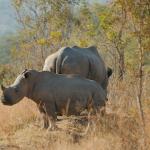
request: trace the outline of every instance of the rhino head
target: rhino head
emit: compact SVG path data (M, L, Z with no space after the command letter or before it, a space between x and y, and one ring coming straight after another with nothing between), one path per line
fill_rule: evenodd
M29 80L31 73L30 71L24 70L16 79L13 84L8 87L3 87L5 86L1 85L2 94L1 98L1 102L5 105L13 105L17 103L23 98L26 96L27 96L28 92L29 84Z

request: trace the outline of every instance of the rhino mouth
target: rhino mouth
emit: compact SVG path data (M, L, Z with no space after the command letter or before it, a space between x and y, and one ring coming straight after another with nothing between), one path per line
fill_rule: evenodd
M5 97L1 97L1 101L3 105L9 105L9 106L13 105L11 102L6 100Z
M5 101L2 101L2 104L5 105L12 106L13 104L9 102Z
M11 104L6 101L2 101L2 104L6 105L10 105Z

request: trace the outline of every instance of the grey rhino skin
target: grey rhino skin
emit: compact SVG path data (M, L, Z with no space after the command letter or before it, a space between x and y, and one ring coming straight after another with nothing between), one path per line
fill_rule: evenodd
M57 115L64 115L62 114L71 115L77 115L81 112L86 109L89 111L92 109L93 110L102 110L99 108L104 108L106 99L106 95L104 91L98 83L92 80L87 79L79 76L80 75L62 75L53 73L46 71L39 72L35 70L26 70L20 74L16 79L13 84L8 87L1 86L2 90L1 102L5 105L13 105L17 103L22 99L25 97L27 97L32 100L37 104L39 109L43 116L43 127L51 129L55 128L55 121L57 117Z
M59 74L78 74L82 76L98 82L102 87L105 91L107 91L108 79L110 75L111 77L112 71L111 67L106 69L105 65L96 48L97 47L92 46L87 48L82 48L75 46L72 47L64 47L59 50L46 58L43 69L44 71L48 71L53 72Z

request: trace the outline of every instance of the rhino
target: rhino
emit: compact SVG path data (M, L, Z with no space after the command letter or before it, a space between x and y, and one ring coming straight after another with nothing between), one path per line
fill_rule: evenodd
M57 74L50 72L46 71L26 70L21 73L17 77L13 84L7 87L1 85L2 92L1 101L4 105L13 105L17 103L25 97L29 98L37 104L39 110L43 117L43 128L51 129L55 129L56 125L56 120L58 115L80 115L80 113L86 109L90 112L91 110L96 111L100 110L105 107L106 99L107 101L106 95L104 91L100 85L95 81L84 78L78 75L65 75Z
M78 74L82 76L98 82L107 93L108 78L111 76L112 72L112 69L108 67L109 68L106 68L104 62L100 56L98 52L96 47L94 46L89 47L85 48L81 48L77 46L72 46L74 47L64 47L60 49L56 52L48 56L45 61L43 68L44 71L48 71L53 72L59 74Z

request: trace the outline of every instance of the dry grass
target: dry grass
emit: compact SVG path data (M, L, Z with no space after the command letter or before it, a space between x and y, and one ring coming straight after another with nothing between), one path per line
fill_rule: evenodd
M137 90L136 81L127 78L121 83L113 79L110 83L109 101L107 105L107 114L102 118L96 117L92 117L90 127L87 134L82 136L80 133L85 131L87 124L86 119L80 119L71 117L62 120L57 123L62 130L60 131L56 131L48 132L44 130L40 130L39 123L39 113L36 107L36 105L29 100L25 99L16 105L11 107L4 106L0 104L0 149L11 149L36 150L40 149L48 150L52 149L59 150L92 150L90 149L99 150L138 150L142 149L143 136L141 130L141 125L137 109L136 102L136 94ZM144 114L146 123L145 130L145 138L144 136L146 142L145 149L150 149L150 109L150 81L146 77L144 85L143 98Z

